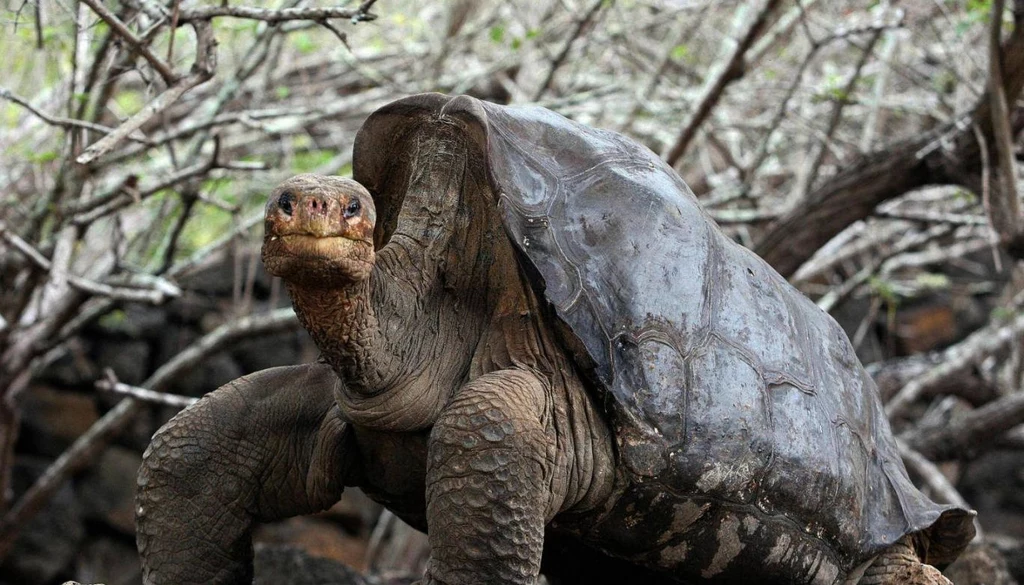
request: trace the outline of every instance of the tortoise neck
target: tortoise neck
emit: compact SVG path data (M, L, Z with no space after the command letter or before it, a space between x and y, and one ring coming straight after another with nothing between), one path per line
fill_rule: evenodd
M325 360L332 366L342 379L348 391L361 396L371 396L384 391L398 374L393 354L381 331L372 300L372 278L338 288L322 288L307 286L289 285L294 308L301 323L310 334Z
M469 351L438 352L437 347L448 347L461 333L461 324L455 327L456 319L435 319L436 314L450 310L429 271L411 270L401 259L403 255L381 250L369 280L339 288L318 288L289 285L296 313L326 360L342 379L334 396L345 417L355 425L372 430L402 432L421 430L432 426L451 395L459 370L448 367L441 356L462 356ZM403 268L395 275L396 266Z

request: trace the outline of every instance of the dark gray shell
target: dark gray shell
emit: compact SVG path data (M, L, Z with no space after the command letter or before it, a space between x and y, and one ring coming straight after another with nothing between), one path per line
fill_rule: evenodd
M382 144L375 136L412 117L460 126L482 147L507 234L524 257L524 263L560 319L564 341L609 402L621 460L640 486L629 496L663 517L684 516L680 524L648 522L667 532L627 536L649 542L631 553L639 560L661 551L660 566L672 565L663 552L675 546L683 562L701 552L710 559L732 540L733 555L692 571L711 579L755 573L784 575L794 582L831 582L908 533L928 530L933 540L933 562L949 562L972 538L971 512L930 502L908 479L875 388L840 327L756 255L727 238L701 208L686 184L651 151L618 134L582 126L541 107L503 107L470 98L425 94L389 104L370 117L356 142L355 179L372 184L376 170L364 150ZM615 540L616 529L630 533L628 517L607 519L599 540Z

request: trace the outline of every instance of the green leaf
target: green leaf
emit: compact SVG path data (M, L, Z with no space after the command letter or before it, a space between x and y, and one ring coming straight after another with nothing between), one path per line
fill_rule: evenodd
M36 164L40 164L55 161L59 156L59 152L52 150L41 152L34 152L29 155L29 161Z
M916 276L915 280L918 285L924 288L936 290L948 289L950 285L949 277L945 274L939 273L924 272Z
M125 90L120 92L115 96L114 100L123 113L127 115L132 115L141 110L145 103L143 96L140 91L129 90Z
M679 60L685 58L689 53L688 46L684 44L680 44L672 48L671 55L672 59Z
M503 40L505 31L504 27L496 25L490 28L489 35L491 40L496 43L501 43Z
M868 285L872 292L889 305L894 307L899 304L900 297L892 283L888 282L877 277L873 277L868 280Z
M305 54L310 54L318 50L318 45L311 35L307 32L300 32L293 35L293 44L300 53Z
M991 314L991 319L995 321L1007 321L1011 319L1016 315L1016 311L1010 307L1004 307L1000 306L992 309Z
M128 317L123 309L115 309L100 317L98 323L101 328L108 330L117 329L125 323Z
M308 172L312 171L322 166L330 161L337 154L331 150L314 150L296 153L294 164L294 170L299 173Z

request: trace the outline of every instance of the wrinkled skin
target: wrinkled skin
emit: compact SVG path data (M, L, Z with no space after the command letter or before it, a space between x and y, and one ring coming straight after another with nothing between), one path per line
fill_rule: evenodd
M640 551L623 549L622 534L609 536L597 529L605 518L635 514L646 493L620 463L605 412L562 344L548 306L539 301L502 226L476 142L451 124L422 124L401 136L415 160L395 160L391 180L405 185L400 211L378 219L373 198L361 184L343 178L299 175L278 186L268 197L263 255L267 270L286 281L298 316L323 353L322 363L268 370L247 376L211 393L168 423L154 438L140 472L137 520L145 583L152 585L200 583L241 584L252 580L251 532L255 523L324 510L338 500L345 486L357 486L415 527L428 531L431 553L423 582L454 585L535 583L542 570L553 583L670 583L700 575L700 559L690 571L675 572L673 564L617 561ZM907 538L849 576L867 585L943 583L936 571L918 562L916 541ZM642 551L657 550L658 542L634 542Z

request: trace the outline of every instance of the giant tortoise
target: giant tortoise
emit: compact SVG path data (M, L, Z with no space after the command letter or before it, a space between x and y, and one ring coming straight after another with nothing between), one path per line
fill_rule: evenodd
M338 501L345 486L356 486L429 536L430 556L422 583L459 585L536 583L543 572L551 583L946 583L934 567L953 560L973 536L972 512L931 502L908 479L875 388L840 327L763 261L722 234L681 179L653 153L622 135L577 124L541 107L501 107L467 97L424 94L393 102L370 115L354 140L354 179L300 174L272 190L266 208L265 267L287 283L296 312L323 354L318 363L260 371L223 386L174 418L154 437L139 475L138 534L146 584L250 583L253 524L322 510Z

